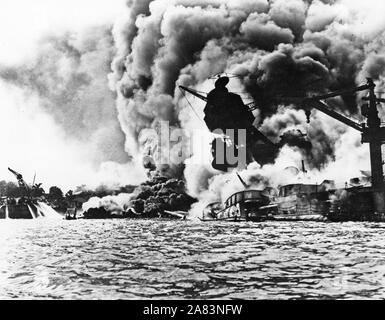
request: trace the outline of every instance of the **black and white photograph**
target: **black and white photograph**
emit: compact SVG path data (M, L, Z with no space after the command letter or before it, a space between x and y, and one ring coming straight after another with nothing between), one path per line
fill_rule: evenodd
M0 0L0 300L101 301L140 301L132 306L137 319L242 316L247 310L246 302L300 300L385 300L385 76L385 1L371 0Z

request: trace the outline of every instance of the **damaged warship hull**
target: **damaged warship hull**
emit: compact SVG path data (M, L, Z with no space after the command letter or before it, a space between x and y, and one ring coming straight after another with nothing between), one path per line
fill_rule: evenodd
M214 203L207 206L203 212L201 221L252 221L256 222L269 221L305 221L328 222L366 221L381 222L385 222L385 215L375 212L375 207L373 199L373 188L360 186L342 189L334 189L322 190L323 185L297 184L284 186L280 188L278 196L273 198L267 196L263 191L249 190L237 193L230 197L224 204L218 203Z
M255 190L247 190L234 196L239 199L229 205L228 200L218 212L209 207L203 213L203 221L220 219L233 220L260 220L265 219L288 220L375 221L382 220L385 213L385 189L382 153L381 147L385 142L385 129L379 116L378 105L385 102L385 100L376 96L375 90L376 86L372 78L367 78L367 83L353 88L324 93L303 91L299 96L272 95L270 104L283 106L294 105L305 112L308 125L311 121L311 116L313 109L353 129L361 134L361 144L369 143L371 175L370 187L365 186L330 190L322 192L317 190L317 186L304 185L288 186L284 187L276 198L263 205L258 202L246 200L248 191L257 194ZM263 166L274 161L278 150L286 145L295 146L306 151L312 149L312 141L299 140L292 135L282 136L280 143L274 143L254 126L253 116L252 112L257 106L245 105L240 96L229 92L226 86L229 82L230 78L219 76L214 89L205 97L193 89L180 86L181 89L192 94L207 103L205 110L205 121L211 132L218 128L225 132L224 128L237 129L243 129L247 131L247 143L240 143L234 136L230 143L239 150L246 149L246 164L256 162ZM326 100L350 96L354 97L361 92L366 92L367 96L361 99L368 102L361 106L361 113L366 122L358 122L338 111ZM213 168L226 172L235 167L244 167L244 163L237 162L233 165L223 162L223 157L219 157L219 166L216 160L218 152L214 147L213 152ZM220 155L226 154L225 148L216 148L221 150ZM292 187L294 191L284 191ZM296 137L301 138L301 134Z
M13 219L17 220L26 219L33 219L32 215L27 206L23 205L13 205L11 206L3 206L0 210L0 219Z
M12 203L7 205L3 205L0 209L0 219L23 220L31 220L39 218L43 218L48 215L45 211L45 209L41 209L41 205L30 202L21 202L19 203Z

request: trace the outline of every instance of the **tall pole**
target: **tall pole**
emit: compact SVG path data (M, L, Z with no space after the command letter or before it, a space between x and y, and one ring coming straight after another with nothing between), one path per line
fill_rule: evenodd
M384 181L382 153L382 144L379 132L381 124L381 121L378 115L377 104L377 99L374 91L375 85L372 79L368 79L369 89L369 99L370 103L369 108L368 120L367 122L370 140L369 144L370 146L370 156L371 168L372 184L374 200L374 208L376 212L381 214L385 213L385 204Z

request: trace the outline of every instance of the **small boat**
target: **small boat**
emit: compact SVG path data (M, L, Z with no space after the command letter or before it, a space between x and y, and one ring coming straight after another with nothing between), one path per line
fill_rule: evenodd
M66 216L65 215L65 220L71 221L76 220L78 219L76 217Z
M67 210L67 211L65 215L65 218L64 219L69 221L73 220L77 220L77 209L75 208L70 208L68 209Z

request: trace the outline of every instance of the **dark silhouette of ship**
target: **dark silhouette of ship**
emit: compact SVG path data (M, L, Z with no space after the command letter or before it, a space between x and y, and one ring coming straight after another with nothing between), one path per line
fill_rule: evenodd
M326 181L319 185L315 184L298 183L280 187L276 196L269 196L258 190L249 190L245 185L245 190L232 196L224 203L215 203L208 206L203 212L203 220L233 220L294 219L308 219L340 221L353 220L368 220L381 221L385 220L385 191L382 154L381 147L385 140L385 127L381 127L381 121L378 115L377 104L385 102L385 99L378 98L375 94L375 85L372 79L368 78L366 84L352 89L338 91L316 96L309 96L304 92L302 96L292 97L278 97L286 102L294 103L305 111L309 124L312 109L315 109L356 130L362 134L362 143L369 143L371 171L366 183L360 183L360 178L352 179L349 185L339 189L330 186L330 182ZM253 125L253 117L251 111L257 108L254 104L245 105L240 97L227 91L226 85L230 80L225 77L220 77L216 83L216 88L205 97L193 89L180 86L181 90L188 92L208 103L205 109L205 121L210 131L217 129L245 129L247 133L247 163L255 161L262 165L273 162L280 148L285 144L290 144L292 140L283 138L280 143L276 144L271 141ZM362 99L367 102L361 108L362 115L368 120L364 123L358 123L335 111L327 104L326 100L334 97L350 95L362 91L368 91L368 96ZM238 166L238 164L216 163L216 143L213 143L213 168L224 171ZM311 142L302 141L302 148L311 148ZM232 145L237 145L237 137L232 137Z
M10 168L7 169L16 177L20 190L24 191L20 197L16 198L9 197L1 200L2 202L0 205L0 219L26 219L51 218L62 218L51 206L40 199L32 197L31 193L31 189L25 181L22 175L14 170Z

